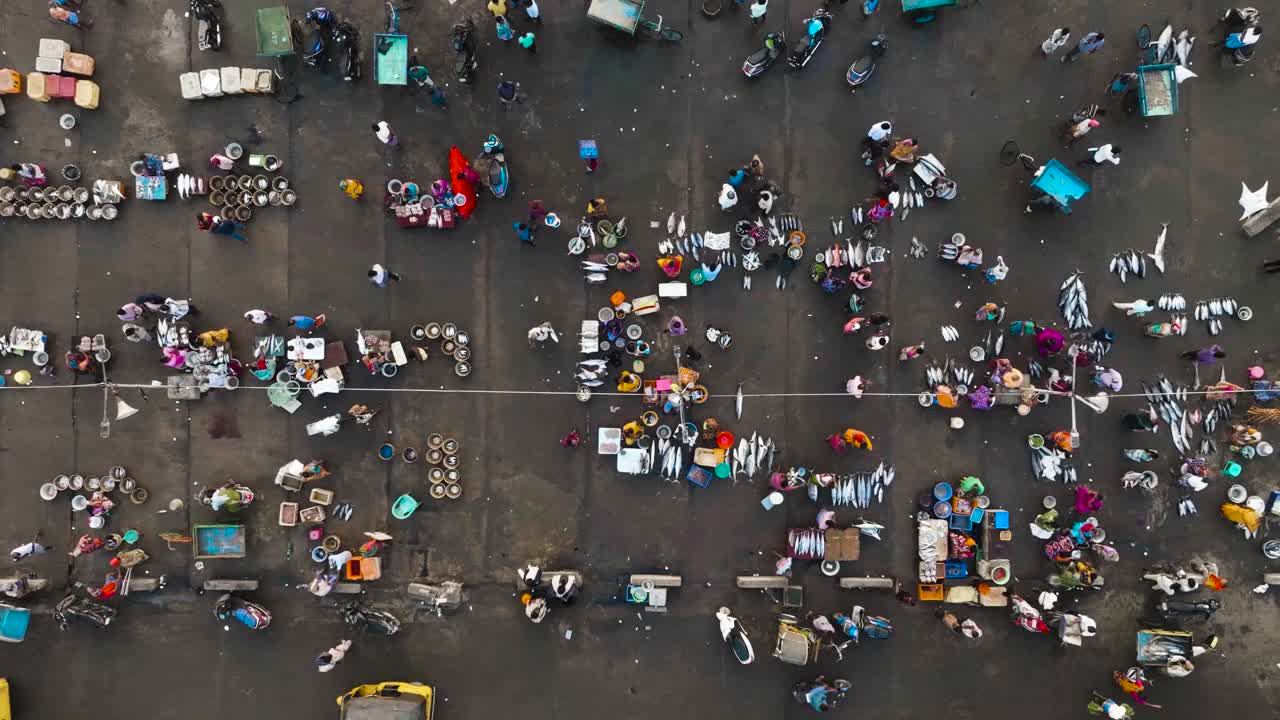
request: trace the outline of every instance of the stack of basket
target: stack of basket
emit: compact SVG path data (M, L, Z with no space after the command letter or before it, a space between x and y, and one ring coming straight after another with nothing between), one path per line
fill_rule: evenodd
M431 433L427 439L427 452L426 456L428 477L431 484L430 495L433 499L446 499L455 500L460 498L462 494L460 467L461 460L460 445L456 439L446 437L438 433Z
M423 325L413 325L410 330L410 336L413 341L418 342L429 340L438 340L440 344L440 352L455 361L455 374L459 377L468 377L472 369L471 361L473 357L469 333L450 322L442 323L433 322ZM418 347L418 357L424 361L429 356L425 348Z
M254 175L245 174L221 176L215 175L208 178L208 200L218 209L217 214L225 218L246 222L250 220L254 209L270 206L291 206L297 201L297 194L291 187L289 179L283 176L268 177L264 174Z
M92 201L90 189L82 186L11 187L3 185L0 189L0 217L21 217L33 220L73 220L87 218L91 220L114 220L119 214L114 204L97 205Z

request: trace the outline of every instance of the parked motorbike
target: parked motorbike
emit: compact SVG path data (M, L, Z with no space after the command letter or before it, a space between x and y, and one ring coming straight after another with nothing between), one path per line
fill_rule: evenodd
M1238 67L1252 60L1256 43L1260 40L1262 29L1260 23L1260 14L1256 8L1246 7L1244 8L1232 8L1226 11L1221 19L1227 28L1222 44L1223 52L1231 58L1234 66Z
M317 7L305 12L304 21L311 29L310 34L303 48L303 59L308 66L319 67L326 61L328 52L327 39L333 32L333 26L336 19L333 12L323 7Z
M478 66L478 61L476 57L475 24L468 18L465 22L454 25L451 32L451 43L455 53L454 70L455 76L459 82L468 84L472 81L474 72Z
M496 198L501 198L505 196L509 183L509 176L505 159L505 149L499 138L495 134L490 134L484 143L481 154L473 164L481 176L481 183L489 189Z
M832 14L824 8L820 8L813 13L813 16L804 21L805 32L788 58L788 63L791 68L798 69L805 67L821 45L831 26ZM812 25L816 20L818 25Z
M347 21L342 21L335 24L332 31L332 38L338 63L339 72L343 80L349 82L359 81L362 75L358 40L359 32L357 28Z
M196 20L198 46L201 51L217 51L221 49L222 40L221 33L221 24L219 13L222 7L220 0L190 0L189 6L190 14Z
M100 628L106 628L116 616L116 609L106 605L70 592L58 604L52 614L53 619L58 623L60 629L65 630L70 623L70 618L80 618L88 621Z
M1181 568L1156 568L1143 574L1142 579L1152 582L1152 589L1161 591L1170 596L1180 592L1184 593L1196 591L1201 587L1204 576L1198 573L1190 573Z
M218 620L223 621L233 619L253 630L265 630L271 622L271 613L261 605L226 593L219 597L214 606L213 613Z
M781 56L786 52L785 34L779 31L766 35L763 46L751 54L743 63L742 70L747 77L755 77L762 74L766 70Z
M723 641L729 646L739 663L745 665L752 663L755 658L753 648L740 621L732 615L728 607L720 607L716 614Z
M889 638L893 632L892 622L882 616L870 616L862 606L853 606L850 617L859 630L859 634L868 637L881 640Z
M1171 600L1165 599L1156 603L1155 610L1162 619L1169 619L1181 617L1197 617L1204 620L1209 620L1221 607L1221 602L1215 598L1211 598L1193 601Z
M352 602L342 607L340 612L344 622L357 628L379 634L390 636L400 632L400 621L388 612L374 610L363 606L357 602Z
M833 709L841 702L852 687L849 681L842 679L836 679L831 683L827 683L824 676L820 675L812 681L802 681L793 686L793 696L799 703L813 707L809 701L810 692L825 685L827 691L824 700L828 710Z
M225 510L232 513L236 513L254 502L255 495L251 489L232 480L228 480L223 486L203 489L197 496L198 501L216 511Z
M846 79L853 93L874 73L880 59L887 49L887 37L885 33L881 32L870 41L867 53L853 62L847 71Z

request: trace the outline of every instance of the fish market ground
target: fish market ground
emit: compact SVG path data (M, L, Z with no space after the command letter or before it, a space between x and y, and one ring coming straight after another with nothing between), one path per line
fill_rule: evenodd
M491 24L479 6L422 5L402 15L406 33L439 80L450 74L445 29L465 11L480 25L480 69L475 90L449 85L450 110L440 113L424 95L308 75L296 104L242 96L187 104L178 97L177 73L222 64L254 65L250 2L226 0L223 54L200 54L177 4L144 0L91 7L97 24L82 46L98 59L103 104L66 137L55 126L61 108L12 99L4 145L19 160L79 164L87 177L119 177L139 151L176 151L191 164L256 124L297 185L299 205L254 219L247 246L195 231L192 204L130 202L114 225L4 223L0 289L7 322L48 329L61 350L72 335L116 332L115 308L143 290L194 298L210 327L228 324L241 355L248 355L245 308L328 315L330 337L350 338L354 327L406 328L423 320L451 320L473 331L478 354L469 387L570 390L571 342L541 353L525 351L525 329L547 319L567 335L617 287L632 295L652 290L647 270L603 289L586 289L559 236L544 232L536 249L519 247L509 228L535 196L568 218L595 194L633 222L630 244L647 263L659 238L647 222L684 212L695 229L725 229L714 199L725 170L759 153L815 237L874 186L855 149L863 128L886 117L941 158L961 187L957 201L927 206L888 231L893 257L871 293L871 308L892 314L894 348L923 339L940 354L939 324L961 327L956 356L980 337L969 316L979 303L1001 297L1013 316L1056 321L1055 288L1072 268L1085 270L1096 321L1120 337L1110 360L1128 380L1185 372L1175 353L1207 341L1200 322L1181 340L1152 341L1108 303L1177 290L1190 299L1231 294L1256 310L1253 324L1230 323L1221 338L1237 380L1246 364L1277 362L1271 329L1280 301L1255 268L1275 248L1273 231L1246 242L1234 222L1240 180L1255 188L1280 161L1275 51L1240 70L1221 67L1207 46L1212 8L982 3L918 30L900 23L888 5L867 24L847 5L812 63L799 75L776 68L747 84L738 69L759 35L739 12L708 23L693 4L657 7L687 38L677 47L630 41L587 24L580 5L544 6L536 57L491 43ZM59 548L33 565L61 585L68 577L60 553L79 531L64 503L40 503L35 488L54 474L124 465L161 500L231 477L267 491L249 515L251 556L232 572L264 579L258 598L277 615L269 633L226 632L208 613L213 600L184 591L189 554L152 547L151 572L170 575L170 591L129 602L107 632L57 631L40 615L27 642L0 653L23 717L326 717L334 696L357 682L419 678L441 687L444 718L523 713L533 717L802 717L787 690L812 674L770 660L775 612L764 597L732 588L733 575L770 568L786 527L812 522L807 503L761 511L762 486L714 484L708 491L621 476L591 450L563 451L555 442L567 429L620 423L636 401L596 400L586 407L562 396L361 394L373 381L353 370L351 387L328 411L358 400L386 408L371 436L349 429L330 439L307 439L302 426L326 412L315 403L288 417L251 392L216 393L188 406L126 393L143 411L99 439L100 391L0 393L7 542L14 546L42 527ZM988 635L973 647L944 632L929 608L901 609L889 595L840 593L813 568L804 573L807 607L824 613L859 602L893 619L899 633L818 670L855 681L847 712L890 718L1073 716L1133 658L1133 621L1147 612L1140 570L1149 561L1195 556L1217 561L1232 584L1211 627L1224 636L1225 657L1205 660L1190 679L1158 681L1151 695L1172 719L1223 711L1272 715L1277 707L1275 597L1250 594L1265 560L1204 502L1199 518L1178 519L1171 499L1122 495L1118 400L1106 416L1081 415L1080 473L1108 494L1107 529L1124 556L1101 595L1082 599L1102 631L1083 651L1011 629L1002 610L971 611ZM467 456L464 501L420 510L409 523L390 526L398 545L374 601L404 608L401 583L421 570L464 579L473 598L450 619L421 618L395 639L362 638L334 673L315 675L310 659L345 633L334 611L287 587L309 572L300 543L288 559L269 477L288 458L322 456L335 468L334 488L357 506L348 534L385 525L390 499L421 485L418 466L379 463L372 452L388 428L401 447L439 430L460 438ZM910 399L749 398L740 428L770 432L789 462L862 469L864 457L832 458L822 436L850 425L869 431L899 478L883 504L865 515L887 526L882 543L865 542L860 571L911 576L914 566L912 497L938 480L978 474L1022 529L1047 489L1030 479L1024 435L1067 425L1065 402L1020 418L1006 411L968 415L960 433ZM785 293L762 281L748 294L729 273L678 305L690 327L728 327L738 338L729 354L707 351L711 391L839 392L850 375L863 374L884 391L917 392L923 373L840 335L841 310L798 276ZM997 151L1012 136L1033 156L1078 159L1055 142L1059 122L1134 63L1133 28L1169 15L1201 36L1179 114L1156 123L1112 116L1090 138L1124 146L1122 165L1091 172L1094 191L1069 216L1024 216L1025 174L999 165ZM378 193L351 204L335 188L339 178L437 177L451 143L473 151L490 130L506 141L515 190L508 201L484 200L475 218L450 235L402 232L377 212ZM588 600L536 627L522 620L508 589L511 569L531 556L586 570ZM643 616L605 601L617 573L665 567L687 579L668 616ZM1011 265L1010 279L992 290L975 274L904 254L912 234L930 246L956 231ZM72 36L35 2L12 6L0 31L5 63L28 71L38 36ZM1162 222L1169 222L1169 274L1122 286L1105 269L1112 252L1150 248ZM1054 25L1107 31L1107 47L1069 67L1040 60L1035 48ZM741 669L719 643L711 613L723 603L743 617L762 660ZM867 87L851 99L840 77L880 24L889 27L890 52ZM115 342L113 380L144 383L164 376L152 348ZM118 519L149 534L188 527L189 518L150 514L126 506ZM812 4L777 0L766 24L796 35ZM421 365L394 381L403 387L457 387L445 366ZM1013 567L1026 580L1045 573L1036 542L1020 532ZM492 96L500 72L521 82L530 99L504 112ZM602 147L601 171L582 176L574 141L594 135ZM363 270L380 260L405 276L390 292L369 286ZM385 118L403 139L400 154L384 154L368 127ZM342 5L366 37L382 24L382 10ZM1257 462L1245 482L1256 492L1270 486ZM77 578L97 581L102 568L81 560ZM732 417L731 400L715 400L719 417Z

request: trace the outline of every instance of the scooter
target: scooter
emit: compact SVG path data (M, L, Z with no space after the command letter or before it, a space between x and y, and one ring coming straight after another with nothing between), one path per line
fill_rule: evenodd
M333 12L323 7L316 7L306 12L304 16L304 22L312 28L310 35L303 49L303 59L308 66L317 67L326 61L328 47L325 39L332 34L335 17Z
M864 19L868 18L878 10L880 4L880 0L864 0L861 7Z
M110 606L85 598L80 597L73 592L69 592L57 605L52 614L53 619L58 623L60 629L65 630L69 624L69 618L76 617L87 620L99 628L106 628L116 616L116 610Z
M490 134L483 145L481 159L486 160L488 167L487 177L482 177L482 184L489 188L493 195L497 198L505 197L509 184L509 175L505 160L505 150L503 144L496 135Z
M1209 620L1221 607L1221 602L1214 598L1194 601L1162 600L1155 605L1155 609L1161 618L1165 620L1180 617L1198 617L1204 620Z
M1261 37L1260 14L1256 8L1247 7L1243 8L1232 8L1226 11L1220 21L1228 26L1222 45L1223 52L1230 57L1234 66L1238 67L1252 60L1255 45Z
M801 704L808 705L808 693L816 688L825 685L828 689L825 700L830 709L834 709L844 698L852 687L849 681L842 679L836 679L831 684L827 684L824 676L819 675L814 681L802 681L793 686L793 697Z
M804 35L788 58L788 65L795 70L804 68L820 46L831 26L832 16L830 12L824 8L820 8L814 12L812 17L806 19L804 23L806 30ZM816 33L809 31L810 23L815 20L820 23Z
M340 612L344 622L350 625L379 634L390 636L398 633L400 629L400 621L389 613L364 607L357 602L353 602L343 606Z
M332 39L335 45L339 71L344 81L353 82L360 80L362 74L358 41L358 30L350 23L345 20L334 25L332 33Z
M751 54L743 63L742 70L747 77L755 77L762 74L766 70L786 51L785 35L781 32L767 34L763 46Z
M219 597L214 606L213 613L218 620L223 621L234 619L252 630L265 630L271 623L271 613L263 606L226 593Z
M887 38L885 33L881 32L870 41L867 53L853 62L849 68L846 78L852 92L856 92L857 88L863 84L872 75L876 68L879 60L884 54L887 49Z
M456 79L461 83L468 84L472 81L474 72L478 66L478 61L475 54L475 37L476 29L474 23L468 18L465 22L456 24L452 27L452 46L455 53L454 71Z
M217 51L221 49L221 24L218 12L222 6L220 0L190 0L189 8L192 17L196 20L198 44L199 49L203 51Z
M731 649L738 662L743 665L747 665L753 662L755 658L753 648L740 621L735 617L731 615L729 608L721 606L716 613L720 631L723 640Z
M851 618L863 636L881 640L888 639L893 634L893 627L891 621L882 616L870 616L862 606L854 606L851 611Z

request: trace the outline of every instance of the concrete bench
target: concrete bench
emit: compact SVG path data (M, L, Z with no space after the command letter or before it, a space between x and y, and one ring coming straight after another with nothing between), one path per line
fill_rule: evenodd
M890 577L874 577L867 576L863 577L845 577L839 579L839 587L843 589L883 589L893 591L897 589L898 585L896 578Z
M736 576L736 586L740 589L785 589L789 584L789 579L783 576Z
M1280 219L1280 197L1270 203L1263 209L1245 219L1241 224L1243 230L1250 237L1256 236L1278 219Z
M207 591L219 591L223 592L240 591L250 591L257 590L259 586L259 580L243 579L212 579L204 581L202 588Z
M629 579L630 584L635 585L643 585L647 582L652 583L654 587L681 587L682 583L682 576L670 575L644 574L632 574Z
M1280 573L1263 573L1263 582L1269 585L1280 585Z

